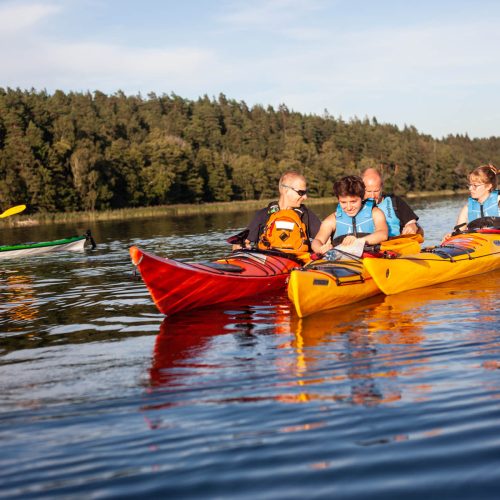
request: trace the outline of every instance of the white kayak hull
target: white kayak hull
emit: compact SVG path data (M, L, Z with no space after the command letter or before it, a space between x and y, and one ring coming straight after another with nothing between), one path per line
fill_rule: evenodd
M70 238L65 239L39 243L5 246L0 246L0 260L7 259L14 259L27 257L64 251L80 252L84 250L87 239L86 235L85 236Z

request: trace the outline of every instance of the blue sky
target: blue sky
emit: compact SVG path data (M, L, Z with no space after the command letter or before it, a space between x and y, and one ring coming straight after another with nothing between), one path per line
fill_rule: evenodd
M206 93L211 98L223 93L229 98L248 103L277 106L282 103L295 111L322 115L326 109L331 115L345 119L375 117L380 122L415 126L419 131L439 138L451 134L467 134L471 137L500 136L500 2L493 0L420 0L416 2L381 0L187 0L181 1L161 0L0 0L0 87L73 91L99 90L109 94L121 90L128 94L173 93L192 100Z

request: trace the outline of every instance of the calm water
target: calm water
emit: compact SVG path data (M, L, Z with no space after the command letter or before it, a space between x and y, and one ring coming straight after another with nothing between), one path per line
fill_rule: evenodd
M250 213L90 224L98 245L97 250L0 264L0 496L12 498L117 498L127 497L275 499L334 498L498 498L500 489L500 345L498 301L500 288L498 272L389 297L377 296L365 302L298 320L285 296L244 301L166 318L157 312L128 258L128 246L135 244L164 255L201 260L226 252L225 238L245 225ZM462 199L413 202L427 231L427 244L434 244L452 226ZM87 225L2 230L3 243L51 239L85 231ZM319 207L316 212L325 216L329 207Z

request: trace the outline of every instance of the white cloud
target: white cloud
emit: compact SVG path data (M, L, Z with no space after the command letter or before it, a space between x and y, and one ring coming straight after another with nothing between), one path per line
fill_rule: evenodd
M257 27L263 28L278 27L286 26L290 22L294 20L300 21L304 14L318 10L325 3L324 0L260 0L252 2L233 2L226 12L218 17L218 20L226 24L235 29L253 29Z
M494 89L500 87L500 67L497 49L500 45L500 34L495 28L493 21L485 20L459 24L421 25L410 28L379 28L354 32L318 31L318 42L299 45L291 49L287 44L273 46L266 54L246 58L245 65L236 65L234 78L240 81L250 77L254 83L251 94L243 96L247 103L277 104L284 103L290 108L298 111L320 113L326 108L335 115L341 114L345 117L377 116L379 120L400 124L412 124L424 132L440 135L451 133L468 133L473 136L489 136L495 133L494 121L499 121L498 94ZM485 44L485 32L488 36Z
M4 38L18 34L22 35L23 31L34 27L42 20L60 11L60 7L54 4L46 3L16 4L14 3L7 3L0 6L0 38Z
M149 90L163 86L171 89L173 85L181 87L183 83L189 80L199 81L201 75L211 72L211 67L216 65L213 54L207 50L187 48L161 49L132 49L117 45L93 43L77 43L57 44L50 42L43 42L27 49L24 54L18 51L10 56L0 56L0 60L6 75L16 75L17 82L7 82L7 85L54 89L59 88L112 91L122 89L137 92L149 87Z
M491 64L498 67L498 48L500 44L500 35L494 24L487 22L435 26L431 25L402 29L387 29L346 35L343 45L349 47L363 55L362 60L367 62L373 66L381 64L383 68L392 65L398 65L402 68L438 70L445 74L444 70L455 69L464 69ZM490 32L487 44L483 36L485 32ZM485 75L477 74L478 79Z
M462 86L500 84L500 66L497 48L500 44L500 34L490 22L463 25L445 26L425 26L408 29L399 28L348 33L325 33L319 43L307 44L291 50L284 47L252 61L252 72L268 80L274 79L276 83L283 81L289 86L307 85L318 89L327 86L332 90L339 89L355 91L399 91L425 88L431 93L445 87L450 91ZM487 47L481 34L491 32Z
M217 67L216 57L210 49L191 47L136 48L113 43L73 40L59 38L55 39L50 33L39 30L41 22L61 12L60 8L54 5L30 4L8 4L0 8L0 65L2 72L1 86L29 88L46 88L50 91L59 88L74 90L100 90L111 92L122 89L132 92L165 88L170 90L176 87L180 93L185 83L190 81L199 82L202 75L212 75L213 68ZM221 75L228 72L221 65L220 69Z

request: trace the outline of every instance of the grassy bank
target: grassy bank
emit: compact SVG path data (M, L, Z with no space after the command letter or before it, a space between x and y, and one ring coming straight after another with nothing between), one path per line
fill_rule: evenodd
M161 216L176 216L225 212L259 209L267 205L271 200L258 200L223 202L200 204L185 204L132 208L103 211L51 213L40 213L29 215L20 214L5 219L2 223L9 226L26 226L48 224L101 221L124 220L134 218L147 218ZM468 191L456 191L446 190L430 192L407 193L406 198L437 197L466 193ZM335 204L337 198L330 197L328 198L308 198L307 205L312 206L328 203Z

